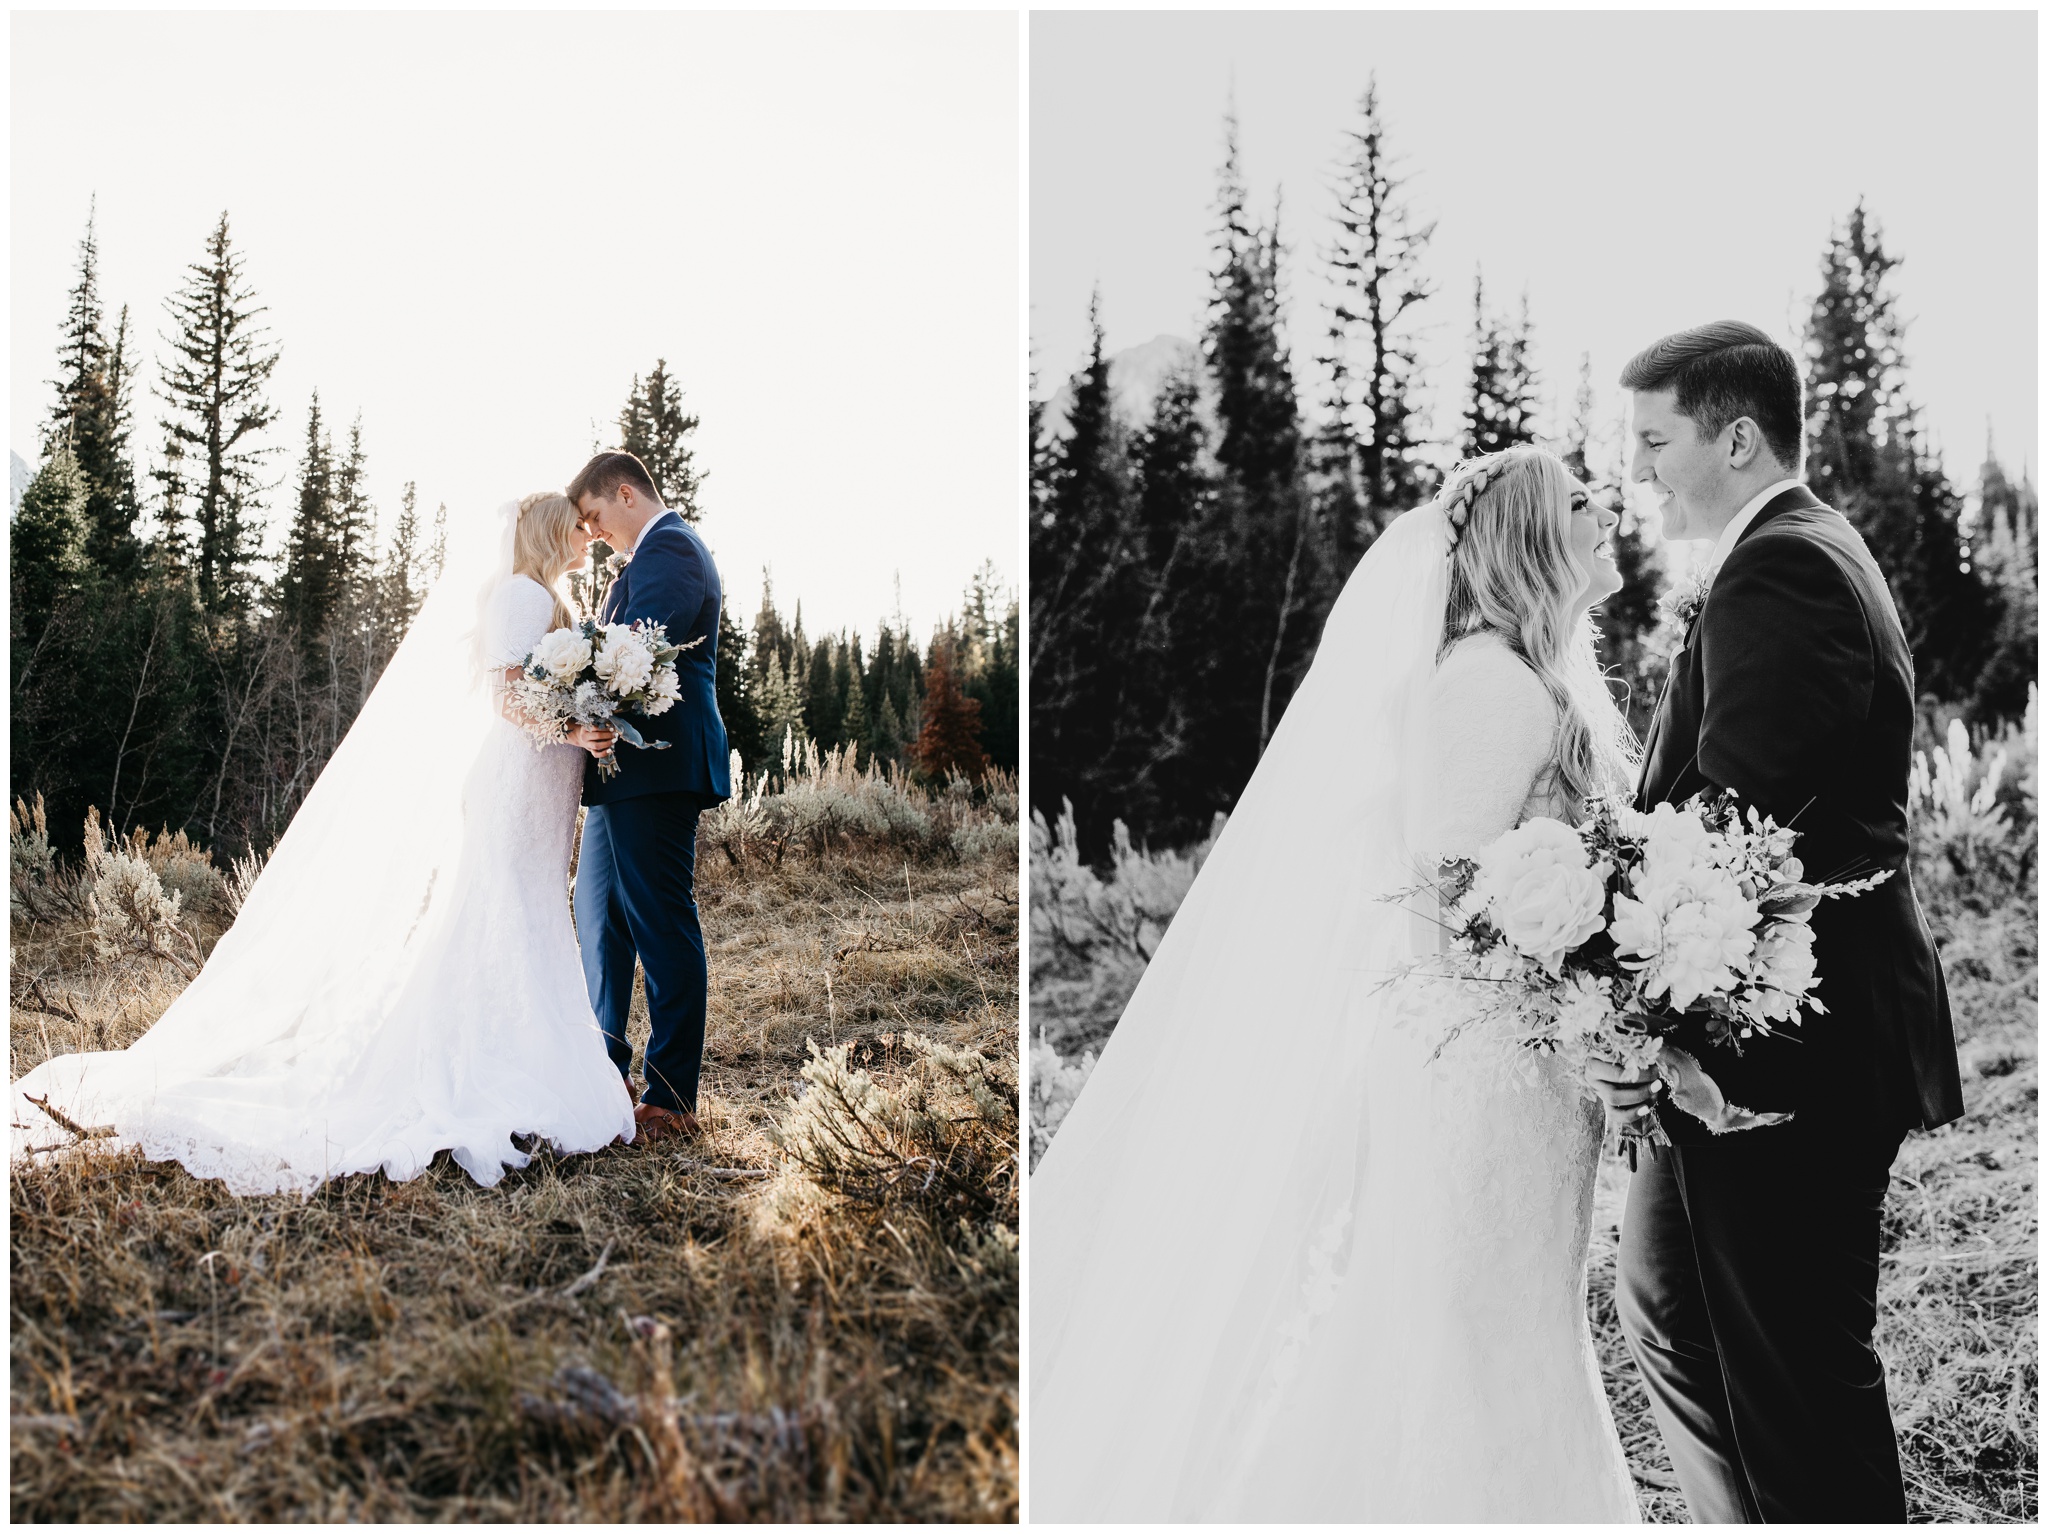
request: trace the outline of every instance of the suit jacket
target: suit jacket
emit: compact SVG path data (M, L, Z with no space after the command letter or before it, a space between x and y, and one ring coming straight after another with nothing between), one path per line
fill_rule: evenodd
M621 741L615 749L621 771L607 782L599 775L594 760L585 764L583 802L594 806L643 795L687 791L716 802L731 797L728 742L716 699L716 651L723 592L718 571L703 541L677 516L664 516L645 529L631 559L607 589L599 609L600 623L627 623L649 618L664 624L670 642L680 644L702 637L703 642L676 657L681 696L668 711L651 719L633 719L643 736L670 742L667 750L637 748Z
M1703 790L1727 789L1801 835L1794 850L1811 879L1858 877L1886 868L1893 876L1868 894L1822 902L1812 916L1823 1015L1810 1012L1782 1035L1743 1042L1740 1055L1687 1024L1679 1035L1732 1102L1754 1110L1791 1110L1808 1125L1863 1140L1946 1123L1962 1113L1959 1067L1941 964L1915 895L1907 855L1907 788L1916 699L1910 652L1884 577L1855 529L1801 485L1767 502L1730 551L1673 661L1647 745L1637 804L1678 803ZM1668 1105L1660 1113L1674 1142L1698 1144L1712 1137L1699 1121Z

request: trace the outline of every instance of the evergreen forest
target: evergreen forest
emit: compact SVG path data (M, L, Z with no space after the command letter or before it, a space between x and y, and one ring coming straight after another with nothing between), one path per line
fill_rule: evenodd
M88 217L63 323L54 386L37 458L10 516L11 794L44 801L55 841L76 848L87 807L96 806L111 829L182 832L222 861L273 845L361 708L440 569L448 513L407 482L396 505L377 505L369 490L370 425L358 413L343 424L315 392L302 418L288 421L270 386L282 343L270 331L249 260L222 212L165 307L157 346L146 345L147 321L102 294L95 219ZM806 634L800 602L785 616L768 585L752 623L722 614L717 693L730 736L748 771L778 776L809 744L933 782L1018 767L1019 607L988 564L974 574L960 610L920 645L899 613L865 634ZM699 423L665 359L627 389L613 443L643 457L672 507L694 523L703 517L691 438ZM572 578L578 602L596 594Z
M1537 376L1527 300L1503 306L1478 273L1462 318L1423 268L1436 225L1417 210L1370 81L1345 132L1334 204L1313 243L1337 297L1307 321L1284 302L1280 213L1254 215L1240 169L1236 117L1227 115L1215 204L1208 307L1198 348L1142 402L1115 388L1096 294L1089 361L1045 403L1034 398L1030 563L1032 809L1055 823L1070 803L1084 858L1105 861L1119 820L1139 845L1189 846L1232 806L1313 658L1324 619L1349 572L1389 521L1434 493L1446 463L1526 442L1548 446L1616 507L1626 474L1622 422L1600 419L1589 359L1563 382ZM1877 214L1860 203L1841 217L1819 259L1820 284L1801 338L1808 397L1807 480L1859 529L1892 584L1928 716L1958 711L1983 730L2022 716L2035 678L2037 498L2028 473L2010 474L1989 443L1973 484L1959 484L1925 430L1909 385L1904 322L1888 277L1900 258L1885 247ZM1626 585L1597 615L1602 662L1639 735L1646 729L1664 676L1664 576L1651 529L1624 508L1614 547ZM1457 419L1432 421L1419 374L1417 338L1426 325L1459 322L1469 337ZM1313 326L1313 377L1298 378L1290 325Z

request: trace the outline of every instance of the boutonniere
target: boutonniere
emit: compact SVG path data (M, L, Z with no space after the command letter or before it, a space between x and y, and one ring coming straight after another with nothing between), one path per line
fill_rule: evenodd
M1704 605L1718 570L1718 564L1704 564L1694 568L1677 593L1664 604L1673 624L1683 632L1689 630Z
M614 580L625 570L630 561L628 555L619 551L613 551L606 560L602 571L607 582Z

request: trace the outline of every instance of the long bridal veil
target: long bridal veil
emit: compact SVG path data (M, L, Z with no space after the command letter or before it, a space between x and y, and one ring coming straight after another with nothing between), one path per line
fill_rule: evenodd
M451 521L442 571L368 700L282 836L236 918L197 976L146 1035L125 1051L59 1055L13 1085L11 1145L14 1158L68 1138L27 1098L44 1097L78 1123L112 1125L120 1139L245 1191L316 1185L337 1150L327 1134L322 1101L345 1084L373 1026L403 987L450 898L464 849L466 778L495 716L478 640L488 596L511 569L516 504Z
M1377 1034L1393 1021L1387 982L1429 928L1391 895L1415 887L1431 866L1428 697L1444 618L1448 572L1448 525L1435 502L1403 515L1372 545L1332 609L1314 662L1078 1099L1029 1184L1027 1240L1031 1338L1031 1516L1042 1521L1178 1521L1229 1516L1249 1494L1246 1483L1321 1306L1374 1237L1352 1225L1368 1149L1366 1082ZM1378 1143L1402 1131L1379 1123Z

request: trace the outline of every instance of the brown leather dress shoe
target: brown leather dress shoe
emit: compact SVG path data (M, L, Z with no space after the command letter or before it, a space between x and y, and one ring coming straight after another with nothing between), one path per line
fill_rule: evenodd
M654 1105L643 1103L635 1108L634 1115L638 1138L650 1143L673 1137L688 1139L696 1137L701 1131L697 1116L686 1110L670 1110Z

